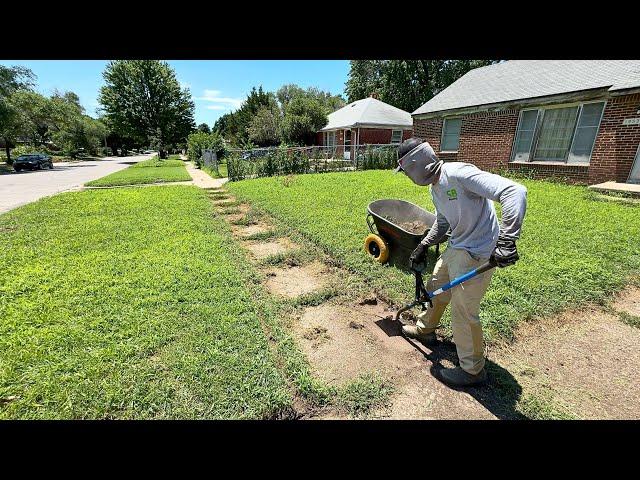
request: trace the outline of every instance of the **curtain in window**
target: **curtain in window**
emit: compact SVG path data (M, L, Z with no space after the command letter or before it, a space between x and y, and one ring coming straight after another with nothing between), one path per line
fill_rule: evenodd
M564 161L567 157L571 142L576 121L578 107L568 107L545 110L540 131L540 133L534 156L534 160L560 161Z

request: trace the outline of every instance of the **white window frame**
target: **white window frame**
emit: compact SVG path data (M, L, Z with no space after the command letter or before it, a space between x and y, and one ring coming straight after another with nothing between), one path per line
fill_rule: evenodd
M458 153L460 144L460 139L462 127L463 117L449 117L443 119L443 123L442 127L440 143L440 153ZM458 133L458 148L455 150L443 150L443 141L445 136L446 124L448 120L460 120L460 130Z
M403 130L401 129L392 129L391 136L390 144L398 144L402 143L403 134ZM398 133L396 132L400 132L399 139L398 141L393 141L394 133Z
M527 108L520 110L519 115L518 123L512 146L510 161L520 163L548 163L546 164L560 163L570 165L589 165L602 120L607 104L607 100L600 99L598 100L593 100ZM538 143L541 125L544 120L544 111L554 109L576 107L578 107L576 115L575 124L572 132L571 141L566 156L564 160L536 160L534 156ZM602 103L603 106L597 127L593 145L587 162L569 162L575 139L576 133L581 116L583 106L589 104ZM533 110L538 112L532 142L530 147L528 160L524 161L515 161L517 141L524 112Z

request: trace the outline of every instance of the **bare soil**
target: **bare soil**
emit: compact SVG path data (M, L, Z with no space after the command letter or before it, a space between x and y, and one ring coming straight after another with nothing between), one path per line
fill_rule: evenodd
M232 232L236 235L240 237L247 237L259 233L263 233L269 231L273 227L265 223L260 223L246 226L242 225L231 225Z
M293 326L293 331L315 374L329 383L335 385L342 385L363 374L377 372L395 384L396 393L392 397L392 406L379 409L371 416L382 418L449 418L487 419L496 418L468 393L452 391L436 379L430 370L431 363L424 357L432 352L420 344L414 344L399 335L399 326L387 318L391 313L379 301L377 305L343 304L328 302L321 305L307 308ZM311 330L321 330L329 338L319 344L307 334ZM327 411L320 414L322 418L340 418L340 413Z
M267 275L266 288L273 294L290 298L293 298L316 291L326 285L326 268L321 262L315 262L307 265L290 267L271 268L267 270Z
M640 419L640 378L636 369L640 362L640 333L637 328L626 325L616 317L594 308L580 311L568 311L553 319L541 319L523 325L517 333L517 339L513 344L490 351L489 357L510 371L526 391L534 392L543 389L552 392L553 398L579 418L592 419ZM637 305L638 291L625 293L626 302Z
M264 241L259 241L248 243L245 246L253 255L256 259L261 260L270 256L287 252L287 251L297 247L297 245L285 238L279 238L277 239L272 239Z
M632 315L640 316L640 287L631 287L622 292L615 300L613 304L613 308L617 311L627 312Z

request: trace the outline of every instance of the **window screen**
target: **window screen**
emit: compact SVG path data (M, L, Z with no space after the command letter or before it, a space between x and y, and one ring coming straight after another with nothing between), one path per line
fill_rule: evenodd
M514 157L514 161L528 161L536 127L538 114L538 110L530 110L522 112L516 140L514 148L515 152Z
M440 151L457 151L459 146L459 139L461 127L461 119L445 119L443 129L442 141Z
M401 143L402 137L402 130L392 130L391 141L392 144L396 144Z
M603 102L598 103L592 103L583 105L580 113L570 154L568 158L568 163L589 163L591 155L598 130L600 120L604 106Z

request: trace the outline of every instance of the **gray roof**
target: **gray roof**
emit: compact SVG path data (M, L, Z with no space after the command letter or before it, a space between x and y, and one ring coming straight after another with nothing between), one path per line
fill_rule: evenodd
M353 102L338 110L328 115L328 124L320 131L330 130L338 128L365 126L400 127L409 128L413 128L413 121L410 113L371 97Z
M471 70L415 111L413 115L507 102L538 97L543 97L587 90L607 88L610 92L640 87L640 60L512 60Z

